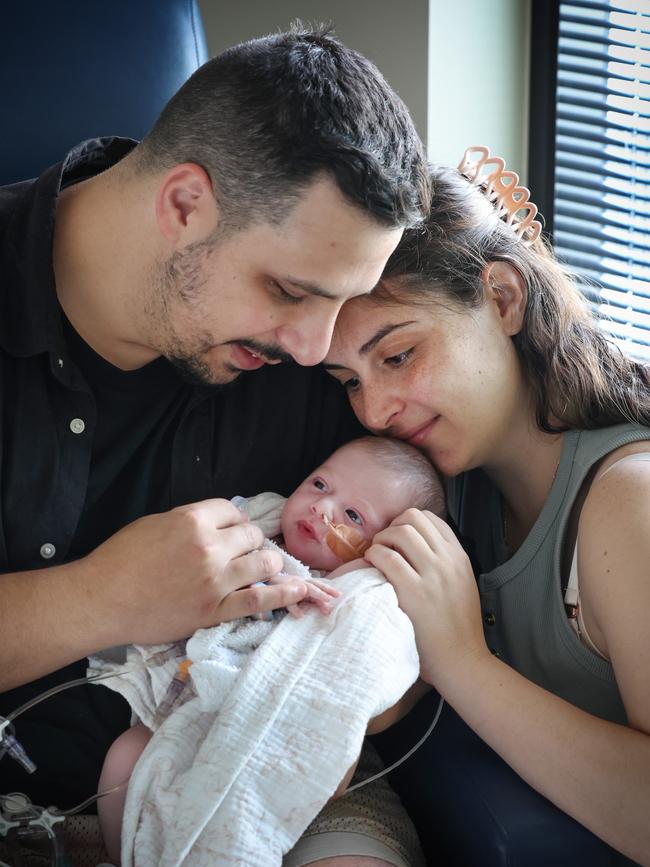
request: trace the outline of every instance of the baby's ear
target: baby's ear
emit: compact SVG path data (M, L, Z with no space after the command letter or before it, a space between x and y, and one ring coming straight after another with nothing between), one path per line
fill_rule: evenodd
M493 301L496 305L505 333L509 336L513 336L521 331L527 300L527 293L525 281L519 270L511 262L499 261L486 263L481 276L484 287L486 301Z

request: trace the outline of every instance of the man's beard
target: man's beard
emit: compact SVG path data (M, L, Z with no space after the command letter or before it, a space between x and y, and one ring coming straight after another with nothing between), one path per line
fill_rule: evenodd
M199 352L178 354L178 348L175 353L165 354L168 360L172 363L185 379L196 385L224 386L234 381L244 371L232 364L224 361L223 368L228 374L221 379L204 360L203 355L212 346L208 346ZM249 339L226 341L223 346L236 344L261 357L268 361L277 361L285 363L293 363L293 357L278 347L270 344L265 344Z
M230 376L226 378L217 378L211 368L201 358L194 356L187 356L181 357L165 354L166 358L175 368L184 380L193 385L202 386L222 387L233 382L236 376Z
M153 340L161 353L176 369L185 380L195 385L221 386L231 382L234 377L228 375L218 376L205 360L205 356L214 345L210 335L206 333L195 337L191 341L179 335L173 327L173 314L180 304L186 306L199 303L206 283L204 267L205 259L218 243L216 236L191 245L185 249L174 253L156 267L153 277L153 292L148 313L152 329Z
M151 320L160 338L159 343L160 351L185 379L197 385L219 386L228 385L244 371L226 360L221 362L221 368L215 371L206 360L208 353L216 347L222 348L236 344L268 361L292 362L292 357L278 346L259 342L248 338L228 340L221 344L215 344L211 335L205 331L191 338L185 338L175 332L173 324L173 312L179 303L186 306L200 304L203 299L202 293L206 286L205 260L218 242L214 237L194 244L184 250L175 252L162 266L155 279L157 288L150 312Z

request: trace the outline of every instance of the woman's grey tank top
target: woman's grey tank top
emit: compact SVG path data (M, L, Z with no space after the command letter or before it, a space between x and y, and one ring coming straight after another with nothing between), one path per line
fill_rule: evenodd
M563 450L554 482L544 507L527 538L517 552L509 560L503 536L502 502L499 492L481 470L474 470L451 480L449 486L449 510L461 535L473 540L475 548L473 552L481 570L478 580L487 644L494 653L530 680L586 711L610 721L627 723L626 715L610 663L598 657L584 646L570 626L565 610L561 584L562 544L573 504L591 467L616 448L635 441L650 440L650 428L627 424L596 430L567 432L564 436Z

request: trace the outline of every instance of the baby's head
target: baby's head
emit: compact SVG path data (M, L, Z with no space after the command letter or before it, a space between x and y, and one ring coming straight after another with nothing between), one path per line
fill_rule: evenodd
M427 459L412 446L402 441L380 437L368 436L353 441L339 448L296 489L286 502L282 513L281 526L286 550L312 568L330 571L341 565L342 559L331 550L326 541L328 528L323 515L333 524L340 524L356 529L368 541L407 508L428 509L441 516L445 513L444 491L436 472Z

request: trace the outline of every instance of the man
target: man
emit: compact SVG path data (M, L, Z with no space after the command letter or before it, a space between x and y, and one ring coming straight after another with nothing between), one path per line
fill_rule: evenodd
M269 489L285 493L354 430L340 399L320 373L278 362L316 365L326 354L336 314L348 298L371 291L405 227L419 221L429 195L422 149L405 108L371 64L324 33L291 32L236 46L200 68L172 99L143 143L108 138L83 144L37 180L0 190L0 375L2 384L0 682L2 715L49 686L83 674L86 655L121 643L152 643L184 638L197 628L295 602L306 593L301 582L268 587L250 586L280 569L279 557L258 549L263 539L224 498ZM21 720L19 738L39 768L32 779L7 758L2 761L0 791L25 790L39 803L74 804L93 792L107 746L129 722L128 711L114 693L86 686L50 700Z

